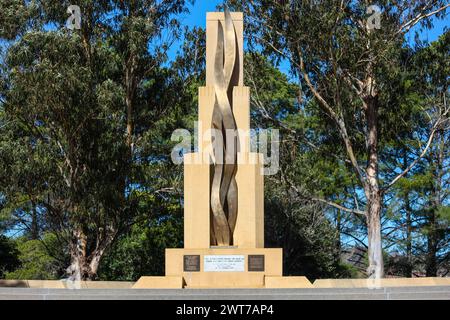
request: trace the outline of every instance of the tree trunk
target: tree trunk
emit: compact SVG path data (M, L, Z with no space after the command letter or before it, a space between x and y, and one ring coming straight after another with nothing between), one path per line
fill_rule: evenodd
M443 138L443 133L439 131L436 134L437 147L436 151L431 153L431 160L432 162L431 167L433 171L433 185L431 195L432 199L431 200L433 209L431 210L428 222L427 244L426 271L426 275L429 277L436 277L438 267L437 256L439 239L436 213L440 206L442 206L442 200L441 196L442 190L443 166L445 142Z
M72 243L70 252L71 258L71 264L67 270L70 280L72 281L97 280L97 274L101 259L105 251L105 248L112 242L103 242L94 249L91 254L88 254L87 249L87 238L82 231L78 230L74 233L73 243Z
M368 266L367 273L369 278L380 279L384 276L384 268L382 251L381 230L382 195L379 188L378 173L378 107L377 98L372 89L368 89L369 94L366 98L366 114L368 133L367 137L368 157L366 172L367 180L365 187L365 192L367 200L367 217L368 239ZM366 82L372 87L374 82L370 79Z
M133 111L133 99L127 94L126 100L127 118L127 125L126 127L127 133L126 143L129 149L129 154L132 155L133 151L133 134L134 130Z
M133 94L134 96L133 87L133 79L129 79L133 76L131 74L132 72L127 69L126 72L126 85L127 89L126 96L126 108L127 112L126 119L127 123L126 124L126 143L128 147L129 156L131 157L133 150L134 145L133 144L134 123L133 118Z
M100 261L103 255L103 250L96 250L92 255L92 256L91 260L89 264L89 268L88 279L90 280L94 280L97 278L97 274L100 263Z
M412 229L411 208L408 194L406 194L405 197L406 222L406 246L407 264L407 268L405 271L405 276L409 278L412 277L413 270L412 251Z
M31 201L32 206L31 211L32 216L31 219L31 232L30 236L31 240L38 240L39 238L39 232L38 215L36 205L37 204L33 201Z
M384 274L384 268L382 251L381 232L381 198L379 194L375 194L369 201L368 215L367 219L368 235L368 266L367 273L369 278L378 279L383 278Z
M337 233L336 245L337 251L337 255L338 261L340 261L341 253L342 250L341 245L341 210L337 209L336 225Z
M136 50L129 48L131 49L126 61L125 68L125 93L126 113L127 111L126 120L127 121L126 126L127 133L126 142L129 150L129 156L131 160L133 154L134 144L133 138L134 134L134 115L135 95L137 86L139 82L137 73L138 59L137 55ZM134 2L130 2L129 14L128 18L132 19L138 16L137 9Z
M96 235L97 239L97 244L93 249L89 250L87 245L88 239L86 235L78 229L74 234L69 252L70 253L71 263L66 271L70 280L75 281L92 280L96 280L99 266L102 258L107 248L111 245L115 238L117 233L115 232L109 235L100 233Z
M413 265L412 242L412 210L409 195L409 190L403 196L405 214L406 232L406 251L407 265L404 274L404 276L409 278L412 277L413 269ZM406 150L404 150L403 159L403 165L402 170L406 169L408 165L408 162Z
M67 269L67 273L69 276L69 280L74 281L81 281L86 279L86 254L87 238L81 228L77 228L73 233L72 241L70 245L70 250L71 264Z
M437 247L436 245L437 243L435 225L435 214L433 211L431 214L429 227L430 229L427 238L427 248L428 250L426 260L426 276L429 277L436 277L437 275L437 263L436 259Z

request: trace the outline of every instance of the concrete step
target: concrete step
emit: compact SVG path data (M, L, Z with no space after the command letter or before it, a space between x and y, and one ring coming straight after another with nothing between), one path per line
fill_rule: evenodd
M320 289L316 288L306 289L77 289L41 289L19 288L0 288L0 300L395 300L399 299L406 300L425 300L429 299L450 300L450 286L422 286L418 287L402 287L373 289L361 288L342 288Z

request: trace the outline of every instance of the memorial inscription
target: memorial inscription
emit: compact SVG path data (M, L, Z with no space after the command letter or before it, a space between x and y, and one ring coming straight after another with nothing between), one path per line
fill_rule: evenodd
M265 271L265 260L264 255L249 255L248 258L248 271L258 272L262 272Z
M187 272L199 272L200 270L200 255L184 255L183 266L184 271Z
M204 272L245 272L245 255L204 255Z

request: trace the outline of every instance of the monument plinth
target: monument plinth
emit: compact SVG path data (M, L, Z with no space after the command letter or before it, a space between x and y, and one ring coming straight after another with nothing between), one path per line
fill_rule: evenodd
M190 288L311 287L310 281L303 277L282 278L282 248L264 248L264 193L263 158L262 154L250 152L250 89L244 86L243 41L243 13L207 13L206 44L206 87L199 87L199 107L198 152L184 155L184 249L166 249L165 277L143 277L135 284L134 288L176 288L180 286Z

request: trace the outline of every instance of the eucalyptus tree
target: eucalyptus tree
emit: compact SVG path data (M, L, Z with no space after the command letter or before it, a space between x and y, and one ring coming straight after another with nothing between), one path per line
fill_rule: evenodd
M148 193L157 192L149 185L153 174L159 174L154 159L158 157L157 143L151 140L159 130L168 130L166 126L156 124L180 103L180 82L175 75L164 67L169 46L179 35L180 28L177 17L187 10L185 0L149 1L79 0L76 8L68 1L59 2L43 0L2 2L2 28L0 36L10 41L3 66L1 97L6 126L2 126L2 176L9 177L2 185L6 205L12 213L22 212L37 208L45 217L45 227L56 234L66 244L71 261L66 273L72 278L92 279L96 277L101 258L117 237L129 228L143 209L139 204ZM27 178L29 172L34 172L32 181ZM13 26L18 20L23 22L20 27Z
M396 112L387 102L393 94L385 76L397 69L402 47L409 45L405 40L406 35L418 25L429 29L432 17L443 18L449 5L446 1L379 1L375 7L370 1L324 1L232 0L227 3L238 10L243 10L246 18L247 34L251 47L290 65L292 71L302 85L307 104L312 99L331 128L329 134L337 135L342 143L335 148L342 163L353 172L356 188L355 199L362 197L362 202L351 206L340 205L332 200L311 195L311 199L327 204L342 211L359 216L364 219L367 226L368 258L368 277L383 278L382 231L381 218L385 193L412 169L427 153L448 109L442 108L429 122L426 143L416 158L412 159L403 171L399 172L389 181L384 180L387 174L381 166L385 135L391 134L396 129L385 126L387 117L382 117Z

